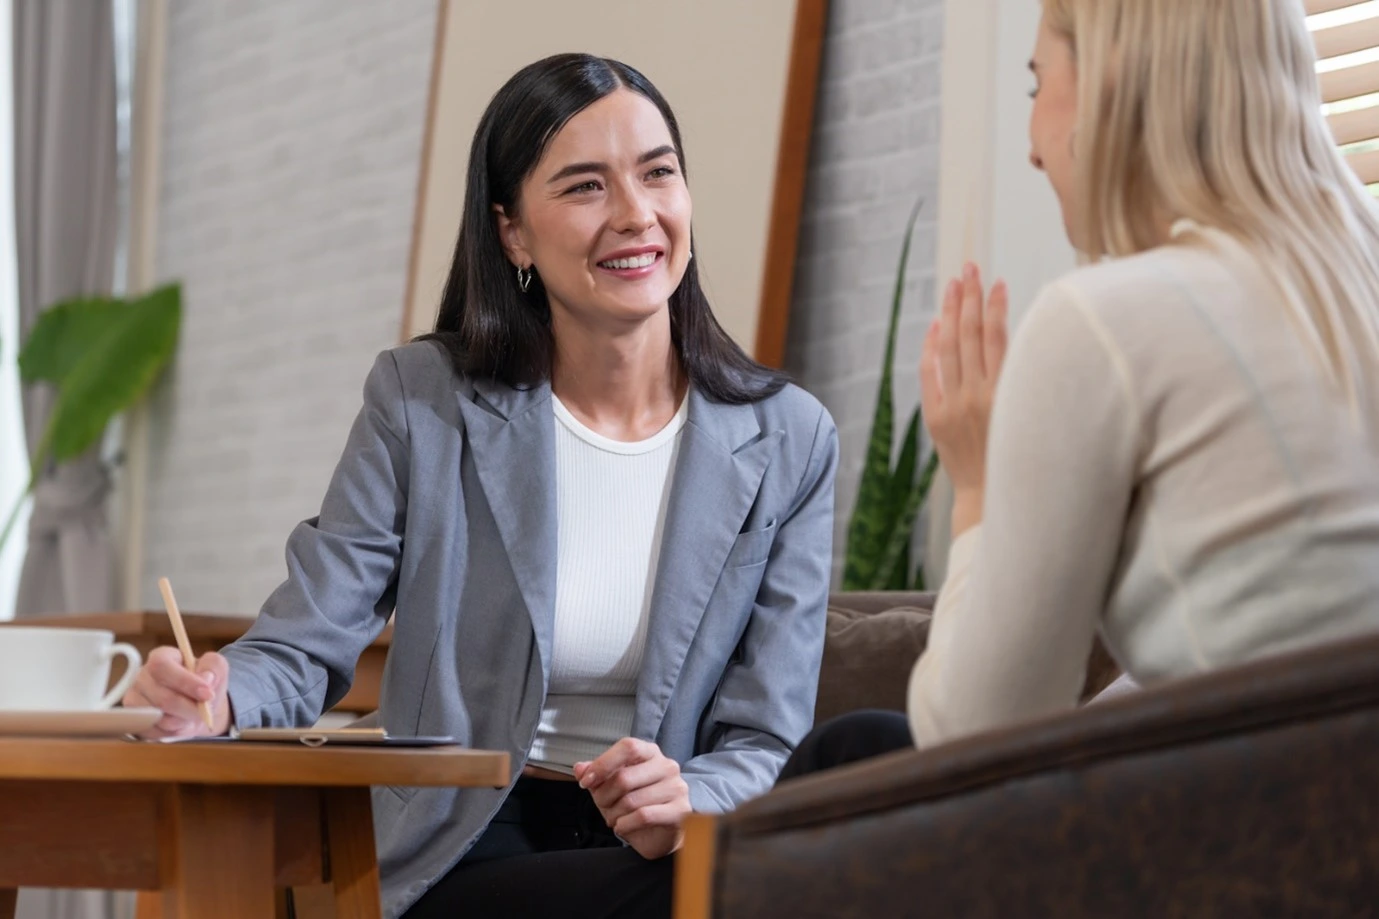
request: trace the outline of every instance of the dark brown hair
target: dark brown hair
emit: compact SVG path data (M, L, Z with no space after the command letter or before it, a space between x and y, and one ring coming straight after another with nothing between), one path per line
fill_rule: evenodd
M584 54L561 54L533 63L515 74L492 98L476 130L471 149L462 221L434 332L420 337L438 342L447 350L458 373L474 378L494 378L514 387L527 387L549 379L554 346L547 295L539 276L534 276L527 294L522 294L501 243L493 205L512 213L522 183L536 166L554 136L575 114L622 87L651 100L665 119L684 174L686 167L679 126L666 100L642 73L620 62ZM780 391L788 377L753 360L727 335L715 318L699 282L695 260L691 259L681 282L669 299L672 341L691 383L713 401L737 404L752 402Z

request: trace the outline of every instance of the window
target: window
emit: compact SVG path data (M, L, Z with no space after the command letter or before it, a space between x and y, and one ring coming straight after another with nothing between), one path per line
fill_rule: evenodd
M1357 174L1373 193L1379 193L1379 3L1374 0L1305 0L1309 26L1312 30L1317 51L1323 107L1336 140Z
M0 0L0 337L0 528L27 484L28 469L16 361L19 343L14 228L13 170L11 28L11 2ZM12 619L20 565L24 555L27 515L21 515L12 534L0 551L0 620Z

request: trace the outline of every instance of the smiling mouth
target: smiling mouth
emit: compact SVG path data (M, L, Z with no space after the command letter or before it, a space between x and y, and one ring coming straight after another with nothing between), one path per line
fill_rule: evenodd
M649 252L641 255L631 257L606 260L597 263L598 267L611 270L626 270L643 268L651 266L662 256L658 252Z

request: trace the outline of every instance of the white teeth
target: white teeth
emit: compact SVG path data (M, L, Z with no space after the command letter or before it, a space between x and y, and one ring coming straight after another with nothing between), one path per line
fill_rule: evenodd
M599 263L601 267L616 269L628 269L648 267L655 262L657 257L657 253L647 253L636 257L607 260Z

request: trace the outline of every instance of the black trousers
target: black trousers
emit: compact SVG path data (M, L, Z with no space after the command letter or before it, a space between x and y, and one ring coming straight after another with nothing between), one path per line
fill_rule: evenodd
M604 822L589 793L576 783L522 778L472 850L407 912L403 919L525 919L529 917L572 919L670 919L674 859L647 860L620 842ZM819 726L802 741L779 775L780 782L912 745L906 716L898 712L862 711L845 715Z
M621 843L605 823L590 794L576 783L522 777L474 847L404 915L404 919L548 919L670 919L673 858L647 860Z
M814 728L800 743L781 771L778 783L797 777L822 771L898 750L912 748L913 741L907 718L902 712L878 710L860 710L840 716Z

